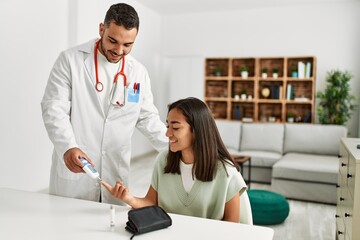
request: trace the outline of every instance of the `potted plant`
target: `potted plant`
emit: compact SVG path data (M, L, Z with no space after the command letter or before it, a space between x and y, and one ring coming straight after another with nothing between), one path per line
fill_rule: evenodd
M350 94L350 87L349 82L353 77L351 73L347 71L332 70L327 73L326 79L327 85L326 90L317 92L316 97L320 99L319 106L317 107L317 111L319 118L320 124L331 124L344 125L350 118L353 110L355 110L356 106L353 102L356 98L355 96Z
M245 89L244 88L241 92L241 98L242 100L246 100L247 96L247 93Z
M291 69L291 77L297 78L298 76L298 70L296 66L292 66Z
M221 76L222 74L222 68L220 66L216 66L214 70L214 75L217 76Z
M291 112L288 112L286 118L287 116L287 122L291 122L290 123L294 122L295 114Z
M272 71L272 77L274 78L278 78L278 72L279 72L278 68L273 68Z
M266 79L267 77L267 72L268 72L267 68L263 68L262 71L262 78Z
M248 69L245 65L241 67L240 70L241 77L245 79L248 77Z

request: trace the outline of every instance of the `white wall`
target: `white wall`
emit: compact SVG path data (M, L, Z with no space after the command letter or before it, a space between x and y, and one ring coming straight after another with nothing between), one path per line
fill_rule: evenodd
M313 55L317 57L317 77L316 90L323 90L325 86L325 75L327 71L336 68L351 71L356 77L351 81L352 93L360 97L360 43L360 1L335 2L302 4L262 8L246 9L242 11L215 12L169 16L164 17L164 46L163 50L168 66L166 74L168 79L176 79L177 83L170 82L170 92L177 92L179 96L194 94L204 96L200 90L196 93L188 91L195 86L203 85L204 77L204 69L203 62L205 57L257 57L280 56L296 56ZM348 125L351 136L357 136L359 115L356 111ZM201 69L202 73L200 74L189 71L173 71L173 68L190 69ZM193 59L198 63L195 67ZM187 58L187 63L182 61Z
M360 91L359 83L360 41L359 32L360 10L358 1L345 3L304 5L279 8L252 9L241 11L163 17L135 1L126 1L136 8L140 16L140 32L132 53L138 59L149 69L156 104L159 108L163 121L167 111L167 104L181 97L192 96L203 97L204 57L234 57L249 56L316 55L318 59L318 72L317 89L324 88L324 75L327 70L337 67L352 71L356 77L352 82L353 90L357 95ZM82 0L59 1L55 0L16 0L0 0L0 14L1 40L0 69L2 88L0 99L1 114L0 123L0 187L5 187L35 191L48 187L52 147L42 122L40 103L50 70L60 51L98 36L98 25L103 19L105 12L111 4L118 1ZM142 135L135 133L134 140L138 150L133 155L144 154L152 148ZM356 131L359 114L356 115L351 122L351 132ZM296 33L292 28L293 24L300 25Z
M77 0L60 1L56 0L35 0L31 1L21 0L16 1L8 0L0 0L0 23L2 35L0 42L2 49L0 56L0 67L1 81L3 85L0 100L2 114L0 120L0 187L6 187L34 191L42 190L48 186L51 158L52 146L42 122L40 104L50 71L59 53L67 48L89 40L98 37L98 26L102 21L109 6L119 1ZM136 8L140 16L140 31L132 54L146 66L153 81L152 85L154 92L156 105L167 101L161 98L162 85L155 80L160 76L159 70L161 59L159 52L161 41L161 19L159 15L133 1L126 1ZM136 132L134 138L137 148L133 150L135 156L146 153L152 149L151 145L140 133Z
M29 190L37 190L47 186L49 177L51 152L51 145L42 122L40 103L50 70L60 51L68 46L68 1L44 0L35 0L31 1L21 0L16 1L8 0L1 0L0 5L0 23L1 33L0 44L1 48L0 61L1 90L0 101L1 116L0 121L0 187L6 187Z

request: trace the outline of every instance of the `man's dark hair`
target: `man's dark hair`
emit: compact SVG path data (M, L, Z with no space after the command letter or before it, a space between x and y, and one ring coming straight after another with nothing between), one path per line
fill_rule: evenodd
M137 13L135 9L131 6L127 4L123 3L119 3L111 6L108 10L105 17L104 21L104 25L109 26L112 21L114 21L116 25L123 26L128 30L135 28L139 31L139 18Z

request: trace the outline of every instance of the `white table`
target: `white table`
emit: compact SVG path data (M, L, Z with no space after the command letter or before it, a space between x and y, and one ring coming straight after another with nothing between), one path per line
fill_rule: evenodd
M115 220L116 226L112 232L110 228L110 205L102 203L55 196L52 195L0 188L0 239L13 240L28 240L32 239L41 240L55 240L59 239L64 240L109 240L130 239L131 234L124 229L127 219L128 207L119 206L115 206L116 212ZM134 240L150 239L155 240L170 239L174 240L179 239L183 240L196 239L221 239L221 240L232 239L269 240L273 238L273 230L270 228L233 223L186 216L174 214L170 214L173 224L168 228L140 235L134 237Z

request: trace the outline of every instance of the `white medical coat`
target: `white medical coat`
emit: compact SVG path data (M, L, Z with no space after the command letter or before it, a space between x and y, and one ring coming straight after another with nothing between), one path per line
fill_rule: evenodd
M97 181L84 174L71 172L66 166L63 159L64 154L69 148L77 147L84 151L92 161L104 180L112 185L117 180L121 180L128 187L131 153L131 140L135 127L141 131L158 151L166 149L168 145L168 140L165 135L166 128L159 118L158 110L154 107L149 77L145 67L128 54L126 57L125 68L128 84L128 91L133 91L132 87L135 82L140 84L139 102L128 102L128 95L124 107L111 106L106 116L98 93L95 88L95 77L94 50L96 39L87 43L65 51L61 53L56 61L50 74L43 98L41 103L43 120L50 139L54 145L49 190L51 194L63 196L97 201L101 198L103 202L118 204L123 203L113 197Z

